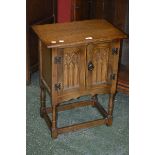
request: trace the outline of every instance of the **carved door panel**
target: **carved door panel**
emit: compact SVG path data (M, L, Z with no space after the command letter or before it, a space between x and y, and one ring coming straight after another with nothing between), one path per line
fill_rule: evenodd
M61 87L61 88L58 92L60 96L64 96L69 95L73 97L74 98L74 93L80 92L78 91L83 90L84 90L85 84L85 64L86 59L85 55L86 51L84 45L82 48L82 46L80 47L72 47L62 48L58 49L58 56L62 57L62 62L57 65L59 67L57 68L58 74L58 83L60 83Z
M100 43L96 44L89 44L87 47L87 68L86 72L87 86L88 88L92 87L96 88L105 86L106 85L111 85L111 81L110 76L112 72L112 56L111 47L111 43Z

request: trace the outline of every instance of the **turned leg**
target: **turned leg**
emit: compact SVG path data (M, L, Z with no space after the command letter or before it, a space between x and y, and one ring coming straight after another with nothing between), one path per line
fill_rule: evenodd
M110 94L109 96L108 109L108 115L107 124L105 125L110 126L112 125L113 108L114 108L114 94Z
M45 110L46 106L46 91L44 86L42 85L44 84L40 84L40 116L43 117L44 117Z
M57 138L58 134L57 129L57 116L56 105L53 105L52 108L52 138Z

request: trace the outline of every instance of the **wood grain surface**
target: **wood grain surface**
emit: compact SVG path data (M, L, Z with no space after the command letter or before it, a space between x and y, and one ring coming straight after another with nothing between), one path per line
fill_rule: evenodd
M61 47L71 45L79 44L84 43L97 41L101 41L125 38L127 37L125 34L116 28L111 24L105 20L98 20L94 19L96 20L74 21L76 22L62 23L50 24L40 25L36 25L32 26L33 29L41 40L42 40L44 44L48 46L48 48L57 47ZM92 39L90 39L86 40L87 37L92 37ZM65 42L61 43L58 41L62 40ZM56 43L52 44L51 42L54 41L56 41Z

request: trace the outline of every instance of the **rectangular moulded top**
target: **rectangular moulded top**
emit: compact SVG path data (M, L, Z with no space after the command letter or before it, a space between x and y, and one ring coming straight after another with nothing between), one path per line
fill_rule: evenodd
M62 47L74 45L83 44L90 42L101 41L110 41L116 39L120 39L127 38L127 35L121 31L105 20L101 19L103 20L94 19L96 20L90 20L78 21L66 23L47 24L43 25L33 25L32 28L35 32L41 41L49 48L58 47Z

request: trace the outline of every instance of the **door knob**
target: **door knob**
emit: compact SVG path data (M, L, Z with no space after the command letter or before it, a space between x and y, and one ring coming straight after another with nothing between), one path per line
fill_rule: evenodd
M88 64L88 70L91 71L94 69L94 66L92 62L90 61Z

